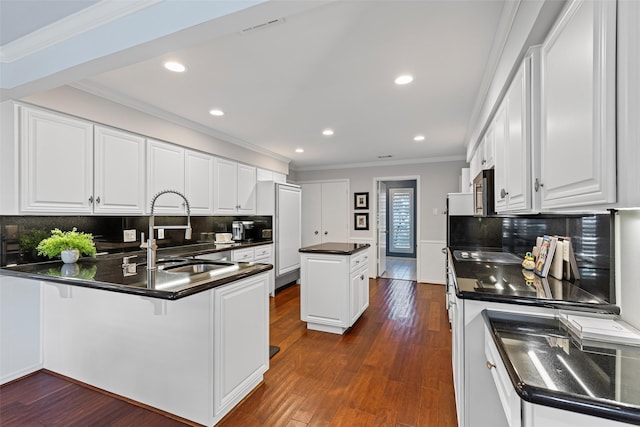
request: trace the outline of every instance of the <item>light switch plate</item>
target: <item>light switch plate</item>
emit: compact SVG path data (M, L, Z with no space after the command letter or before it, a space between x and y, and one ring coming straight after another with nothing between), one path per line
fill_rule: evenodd
M166 231L162 228L159 228L158 231L158 239L163 239L165 238L165 234L164 231Z
M132 242L136 241L136 229L131 229L127 230L123 230L123 242Z

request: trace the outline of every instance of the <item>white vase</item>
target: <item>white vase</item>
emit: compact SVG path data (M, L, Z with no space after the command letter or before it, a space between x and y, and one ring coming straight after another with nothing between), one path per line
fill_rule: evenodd
M64 263L75 263L79 258L79 250L75 249L68 249L70 250L65 250L61 252L61 258Z

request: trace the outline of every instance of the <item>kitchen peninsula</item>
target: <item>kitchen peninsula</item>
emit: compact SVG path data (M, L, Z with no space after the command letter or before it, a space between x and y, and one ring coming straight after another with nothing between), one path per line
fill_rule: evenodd
M332 242L299 248L301 260L300 297L301 311L301 319L306 322L308 329L338 334L342 334L355 323L369 305L369 278L368 265L369 259L368 252L369 244L363 244Z
M262 381L269 364L269 314L268 301L270 264L199 260L188 256L203 256L228 248L210 244L206 249L202 244L193 252L178 248L159 252L157 279L151 286L146 283L146 268L142 264L136 273L127 276L122 256L107 255L92 259L81 259L77 264L65 265L58 261L20 265L0 269L4 293L14 288L33 287L41 296L41 318L40 367L203 425L213 425L218 422Z

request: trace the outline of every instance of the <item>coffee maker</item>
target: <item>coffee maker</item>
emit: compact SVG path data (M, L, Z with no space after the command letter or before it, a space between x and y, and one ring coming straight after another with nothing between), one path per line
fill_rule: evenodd
M232 237L234 241L240 241L244 240L244 229L242 221L233 221L232 224Z

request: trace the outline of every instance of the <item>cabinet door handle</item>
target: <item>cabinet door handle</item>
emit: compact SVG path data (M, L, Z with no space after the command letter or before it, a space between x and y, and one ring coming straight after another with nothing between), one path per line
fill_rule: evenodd
M500 193L501 198L503 198L504 199L509 193L503 188Z
M364 281L364 275L361 275L360 279L363 281Z
M90 196L89 199L88 198L90 204L93 204L94 200L93 196Z
M486 366L489 370L496 367L496 365L489 361L487 361L486 364Z
M96 203L100 204L101 200L99 195L96 199Z
M540 182L538 178L536 178L534 186L534 189L537 193L542 186L543 188L543 183Z
M315 235L318 235L319 233L318 229L317 231L316 229L314 232Z

